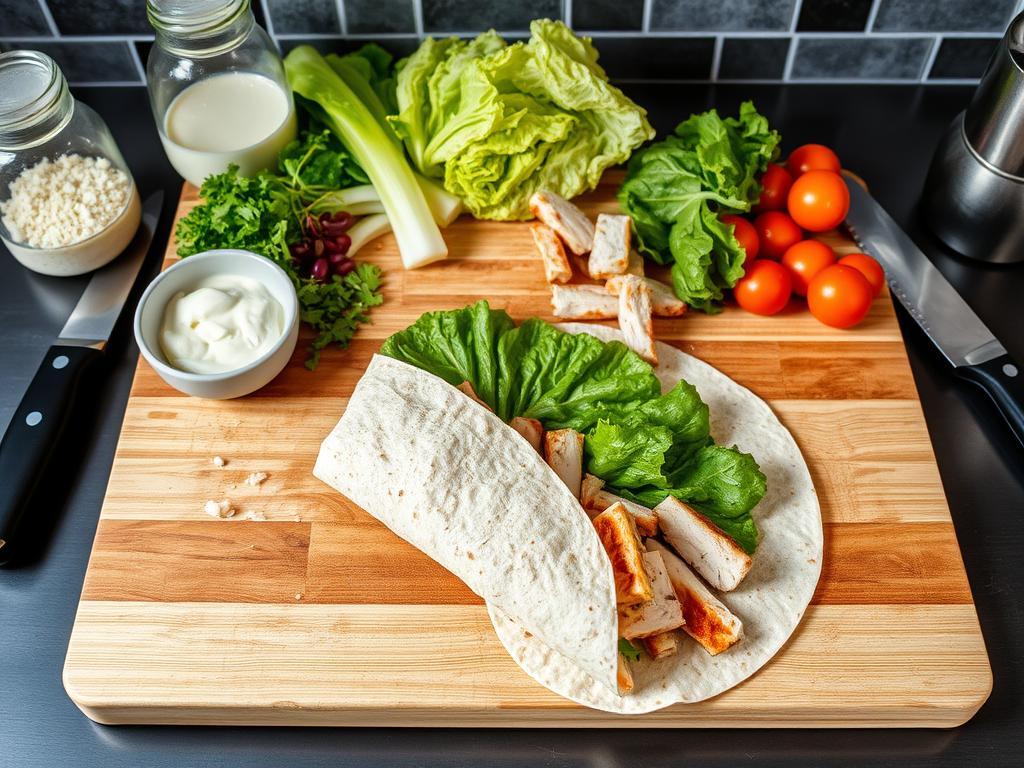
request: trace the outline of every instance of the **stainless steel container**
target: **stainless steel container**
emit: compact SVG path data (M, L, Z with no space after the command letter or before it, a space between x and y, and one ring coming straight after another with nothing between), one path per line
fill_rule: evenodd
M926 218L933 231L952 248L969 257L997 263L1024 262L1024 12L1011 22L1004 38L1000 41L970 105L951 124L934 157L924 189L924 209Z

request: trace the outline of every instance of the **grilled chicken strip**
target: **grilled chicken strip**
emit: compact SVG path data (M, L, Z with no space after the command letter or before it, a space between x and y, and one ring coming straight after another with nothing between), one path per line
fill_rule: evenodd
M654 598L644 604L619 606L619 635L629 640L647 637L673 630L685 624L681 606L667 573L661 553L654 551L643 552L644 563L651 576Z
M593 245L588 262L588 272L591 278L601 280L626 273L629 263L632 219L628 216L605 214L599 214L595 229Z
M514 417L508 424L521 435L538 453L542 453L542 449L544 436L544 428L539 420L521 417Z
M642 278L632 275L622 275L618 292L618 310L619 326L627 346L652 365L657 365L658 360L653 333L651 291Z
M618 316L619 300L608 292L605 287L593 285L556 285L551 285L553 314L558 318L573 320L591 320L612 319Z
M669 578L679 600L685 621L683 630L714 656L735 644L742 637L742 623L703 583L683 561L663 545L654 540L647 540L647 550L661 553Z
M640 277L650 290L652 313L657 316L664 317L677 317L685 314L687 310L687 305L675 295L671 287L665 284L650 278ZM606 286L611 294L618 296L623 286L623 275L608 280Z
M541 190L532 195L529 202L531 212L544 224L554 230L570 250L578 256L588 253L593 249L595 229L594 225L586 215L576 206L553 192Z
M668 631L663 633L643 638L642 642L647 653L653 660L657 660L669 657L675 654L678 649L678 637L676 632L672 631Z
M572 268L561 241L555 232L545 224L534 222L531 226L531 231L537 251L543 262L547 283L566 283L572 278Z
M622 504L617 504L609 508L593 519L593 524L611 562L615 582L618 606L650 602L655 596L650 576L643 556L645 552L632 517Z
M730 591L736 588L748 572L752 564L751 558L735 541L696 510L672 496L668 497L655 508L664 537L685 561L713 587L722 591Z
M579 498L581 488L582 476L584 436L572 429L550 430L544 436L544 459L569 489L575 497Z
M489 405L478 397L469 381L465 381L455 387L459 390L489 411L493 412Z
M626 271L627 274L631 274L643 277L645 273L644 268L644 258L634 249L630 249L629 258Z
M580 499L584 509L594 513L603 511L614 504L622 503L633 516L639 532L644 537L657 535L658 530L658 519L654 511L644 506L603 490L604 481L588 473L584 476Z

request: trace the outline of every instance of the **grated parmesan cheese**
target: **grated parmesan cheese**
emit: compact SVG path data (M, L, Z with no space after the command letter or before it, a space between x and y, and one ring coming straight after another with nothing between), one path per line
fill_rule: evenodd
M264 472L251 472L246 478L244 482L249 486L256 487L260 485L268 478L268 474Z
M229 500L225 499L220 501L212 500L208 500L204 506L204 512L210 516L223 519L232 517L235 513L235 509L231 508Z
M77 154L65 154L53 160L45 159L21 172L9 186L10 199L0 203L3 222L14 241L36 248L60 248L89 238L101 232L125 210L132 194L133 184L131 178L105 158L84 157Z

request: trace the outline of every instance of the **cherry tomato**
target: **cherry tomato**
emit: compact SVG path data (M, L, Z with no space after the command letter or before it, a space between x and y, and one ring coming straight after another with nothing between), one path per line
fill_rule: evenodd
M793 183L793 177L783 166L776 164L769 164L765 172L760 179L762 190L756 209L760 211L785 209L790 188Z
M760 246L758 235L753 225L748 221L740 216L731 214L727 214L720 217L723 222L734 226L734 235L746 253L744 264L747 264L757 258Z
M791 187L788 197L788 206L789 214L800 227L813 232L824 232L835 228L844 220L849 208L849 191L841 176L831 171L813 170L800 176Z
M835 255L833 250L825 244L815 240L804 240L790 247L783 256L781 261L782 265L790 271L793 285L793 292L800 296L806 296L809 283L819 272L835 263Z
M750 263L746 268L746 275L738 281L734 289L734 296L740 307L752 313L762 315L773 315L783 309L789 301L792 290L792 280L788 271L778 263L761 259Z
M760 257L778 261L788 248L803 239L803 232L788 214L780 211L768 211L759 215L754 222L754 227L757 232L760 242Z
M861 322L867 314L873 299L871 286L867 279L857 270L852 267L839 264L834 264L818 273L810 282L807 295L808 306L813 316L826 325L838 328L849 328Z
M864 253L854 253L840 258L838 263L856 269L863 274L870 284L873 290L873 295L877 297L885 284L885 277L884 270L876 260Z
M841 164L837 155L828 147L818 144L807 144L799 147L792 152L786 162L786 166L791 175L795 178L811 170L829 170L839 174L841 168Z

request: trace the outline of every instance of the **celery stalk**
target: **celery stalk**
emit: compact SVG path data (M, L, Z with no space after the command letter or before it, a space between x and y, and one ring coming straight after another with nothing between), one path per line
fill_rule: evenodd
M411 269L445 258L447 249L427 202L412 170L402 153L377 121L373 114L313 47L304 44L292 50L285 59L285 69L292 88L342 140L368 175L379 196L394 232L404 266Z

